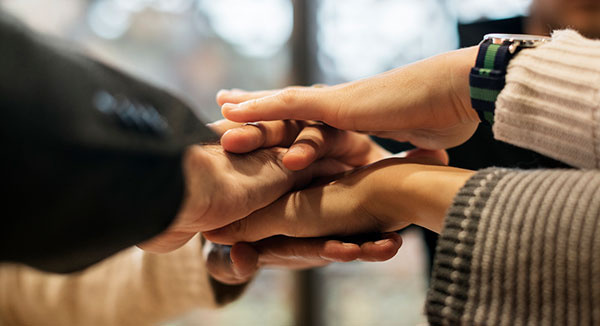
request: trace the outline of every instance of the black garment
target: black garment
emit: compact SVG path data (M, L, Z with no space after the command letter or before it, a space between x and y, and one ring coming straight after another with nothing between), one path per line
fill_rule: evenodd
M203 141L215 140L215 136L196 117L187 105L165 92L134 79L69 49L55 40L44 39L27 30L11 17L0 11L0 114L3 156L0 176L5 190L1 200L0 261L21 262L47 271L68 272L84 268L120 250L148 239L164 230L176 215L183 195L182 154L187 145Z

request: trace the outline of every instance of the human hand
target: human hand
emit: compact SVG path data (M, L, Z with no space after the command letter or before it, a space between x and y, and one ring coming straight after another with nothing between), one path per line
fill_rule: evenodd
M470 102L468 76L477 54L477 46L447 53L378 75L361 80L329 87L295 87L274 91L246 92L238 90L218 92L217 100L222 106L222 113L227 119L238 122L250 122L288 119L315 120L321 121L339 129L358 131L401 141L407 141L420 148L431 149L441 149L456 146L469 139L476 129L479 119Z
M315 161L324 157L331 158L350 166L357 167L369 164L387 157L391 154L371 140L367 135L333 128L318 122L286 120L271 121L249 124L242 124L223 119L210 124L211 128L221 135L221 144L225 150L235 153L247 153L260 148L267 148L275 146L289 147L282 159L284 166L291 170L300 170L305 168Z
M356 170L341 178L328 184L291 193L283 197L274 203L254 213L223 228L203 233L206 238L217 243L229 244L241 241L255 241L277 235L296 237L314 237L336 235L345 235L369 232L388 232L401 229L411 224L416 224L437 232L441 231L445 214L456 194L473 172L455 168L430 164L440 163L430 158L394 158L384 160Z
M279 236L269 238L253 243L240 242L230 246L215 244L207 240L204 245L204 255L208 271L214 279L226 284L241 284L249 281L261 267L277 267L289 269L303 269L323 266L333 262L347 262L355 260L370 261L384 261L393 257L401 246L403 239L396 233L380 234L374 239L365 238L363 242L355 239L347 239L343 241L331 239L315 238L302 239Z
M347 170L347 166L334 160L321 160L300 171L291 171L283 166L281 162L285 149L276 147L257 151L244 155L231 154L224 151L220 145L194 145L189 148L184 156L184 174L186 193L180 211L172 224L163 233L137 246L143 249L154 252L169 252L183 245L197 233L210 230L224 226L248 215L252 212L269 204L292 189L307 184L313 177L328 176Z

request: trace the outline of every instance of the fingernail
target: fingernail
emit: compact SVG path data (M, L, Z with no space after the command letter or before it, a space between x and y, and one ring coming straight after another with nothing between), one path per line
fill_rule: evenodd
M342 243L342 246L348 248L353 248L357 246L356 244L348 243Z
M389 243L392 241L388 239L383 239L381 240L375 241L374 244L379 245L385 245L383 244Z
M297 147L291 147L286 153L286 155L291 154L299 155L303 154L303 152L301 148Z

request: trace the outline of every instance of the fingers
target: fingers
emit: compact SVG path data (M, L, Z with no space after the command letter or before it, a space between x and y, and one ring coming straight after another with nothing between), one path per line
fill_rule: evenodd
M256 123L242 123L230 121L226 119L222 119L206 125L216 133L221 135L221 144L227 152L238 153L246 153L257 149L278 146L289 147L295 139L298 134L307 123L303 121L286 120L272 121Z
M243 125L229 130L224 133L221 139L221 144L225 150L235 153L246 153L261 148L265 148L277 146L289 147L306 123L301 121L279 120L280 121L263 122Z
M339 240L319 238L292 238L281 236L272 237L255 243L237 243L232 246L221 245L206 241L204 245L204 254L208 271L213 278L225 284L239 284L247 282L252 279L259 267L281 267L289 269L301 269L318 267L326 265L332 262L348 262L356 260L375 262L389 260L395 255L401 246L402 241L399 235L395 233L379 234L371 241L344 242Z
M283 163L289 170L300 170L305 168L318 159L324 156L331 151L332 146L342 145L338 141L342 132L336 129L320 124L306 126L298 135L298 136L283 158Z
M263 97L253 98L240 103L226 103L222 105L222 113L224 117L230 120L238 122L268 121L277 120L295 119L302 120L317 120L329 122L336 119L332 119L337 113L340 106L335 96L327 96L330 88L291 87Z
M247 101L253 99L259 98L272 95L282 90L279 89L273 90L268 90L249 92L243 90L237 89L233 89L229 90L221 90L217 93L216 98L217 104L221 106L226 103L233 103L235 104Z
M240 89L229 89L231 90L222 89L217 93L216 97L216 101L218 105L222 105L226 103L231 103L236 104L247 101L252 99L261 98L267 96L273 95L277 93L282 91L282 89L269 90L253 91L247 91ZM325 88L329 85L321 84L315 84L309 87L288 87L291 88Z
M306 127L301 131L297 138L283 158L283 163L289 170L300 170L305 168L317 160L325 157L330 158L334 158L352 167L357 167L365 165L384 158L390 153L372 141L368 136L353 132L340 130L321 124L314 124Z
M369 261L383 261L391 259L398 251L402 243L401 237L395 233L379 234L373 241L357 242L352 242L323 238L293 238L282 236L277 236L269 238L250 244L259 254L259 265L263 267L282 267L296 269L322 266L332 262L348 262L356 260ZM233 250L231 258L235 261Z
M361 253L359 259L362 261L376 262L389 260L395 256L402 244L402 239L400 235L395 232L391 232L383 235L383 239L375 241L371 241L365 242L360 245Z
M251 246L245 243L240 243L233 246L228 246L216 244L207 241L204 245L204 254L207 270L212 277L222 283L229 284L239 284L247 282L252 278L258 269L258 252Z
M253 245L259 253L259 262L261 266L295 268L305 268L321 266L335 261L340 262L346 262L355 260L360 257L360 247L352 243L346 243L336 240L317 238L294 238L282 236L276 236L256 242Z
M229 130L237 128L243 126L243 123L241 123L230 121L226 119L221 119L205 125L208 127L214 132L218 135L221 136L226 132Z
M359 166L367 164L374 160L383 158L384 150L377 146L366 135L342 131L323 124L291 120L283 120L245 124L236 123L226 120L220 120L210 125L218 132L225 132L221 139L221 144L225 150L235 153L246 153L261 148L266 148L276 146L290 147L288 151L283 158L283 164L289 169L295 171L304 169L317 160L325 156L337 158L351 166Z
M258 262L259 254L256 249L250 245L246 243L237 243L232 246L230 253L230 258L232 262L233 268L234 273L236 274L238 279L247 281L252 278L258 269Z

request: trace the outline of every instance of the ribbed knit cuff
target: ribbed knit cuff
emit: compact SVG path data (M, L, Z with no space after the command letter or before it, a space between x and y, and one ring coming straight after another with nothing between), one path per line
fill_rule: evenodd
M573 30L563 30L554 32L552 41L537 48L523 50L510 62L506 77L506 85L496 101L495 122L493 128L495 138L523 148L527 148L577 167L588 168L600 168L600 131L598 125L600 121L600 41L586 39Z
M432 325L458 325L466 304L471 262L479 222L482 211L494 187L498 182L510 170L490 168L480 171L470 178L459 192L446 216L444 227L436 249L436 255L431 285L428 295L426 308L429 320Z

